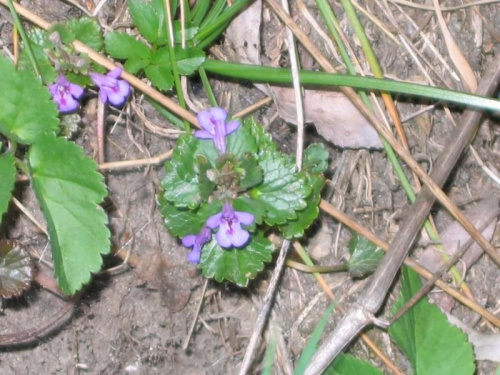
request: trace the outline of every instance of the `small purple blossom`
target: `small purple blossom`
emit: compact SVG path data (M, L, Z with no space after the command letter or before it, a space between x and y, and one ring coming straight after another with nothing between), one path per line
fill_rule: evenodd
M52 96L53 101L57 104L60 113L69 113L75 111L79 106L79 99L84 95L84 89L80 86L76 84L70 82L64 75L60 74L54 84L49 86L49 90Z
M200 139L213 139L215 146L220 153L226 153L226 141L225 137L237 130L240 125L240 121L234 120L226 123L227 111L219 107L215 107L208 110L198 113L197 117L199 125L204 129L195 131L194 136Z
M187 255L187 260L191 263L196 264L200 262L201 256L201 251L204 245L209 241L211 237L212 231L208 226L204 226L198 235L188 235L182 238L182 244L186 247L192 247L192 249Z
M89 74L95 85L99 87L99 97L102 103L106 104L108 102L117 107L121 107L127 100L130 93L130 86L128 82L118 79L122 72L122 68L118 67L108 72L106 75L93 72Z
M221 212L212 216L207 220L206 225L212 229L219 228L215 236L218 243L222 248L243 247L249 240L250 236L249 232L241 227L241 224L250 225L254 222L254 217L252 214L245 212L235 211L230 203L225 203Z

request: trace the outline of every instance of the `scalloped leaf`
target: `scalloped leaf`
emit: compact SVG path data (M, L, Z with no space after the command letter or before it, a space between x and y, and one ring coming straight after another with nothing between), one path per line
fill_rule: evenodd
M161 184L165 190L164 198L179 207L183 207L196 208L201 202L201 195L199 181L195 166L197 163L196 156L199 145L199 140L189 135L184 135L178 139L177 145L173 153L171 160L165 163L166 175Z
M30 284L33 277L33 265L28 252L20 243L13 241L0 240L0 296L6 298L17 297L30 287Z
M0 132L20 143L25 144L31 144L44 134L56 132L59 124L56 104L52 101L48 89L29 71L16 71L11 62L4 57L0 56L0 94Z
M304 152L303 165L304 169L305 169L312 173L323 173L328 167L329 154L325 147L323 143L314 143L309 146Z
M244 119L244 124L250 131L259 149L259 155L262 155L268 152L275 151L277 150L277 145L273 141L271 135L264 130L263 126L255 122L255 120L251 117Z
M236 211L248 212L254 215L255 221L257 224L261 224L265 215L266 211L266 205L262 202L258 201L246 196L241 196L233 201L233 206Z
M107 34L106 33L105 42L106 51L113 57L117 59L149 60L151 56L150 50L147 46L130 35L118 32L111 32Z
M332 365L325 370L324 375L350 375L354 374L365 375L381 375L384 373L370 363L359 359L348 354L342 354L334 361Z
M102 264L101 254L107 254L110 249L110 233L107 227L108 220L105 213L99 205L108 194L101 175L97 171L97 164L90 158L83 154L83 150L72 142L50 135L42 136L31 148L28 157L33 186L43 213L47 221L52 249L56 279L61 290L68 294L73 294L90 281L91 274L99 271Z
M13 156L9 154L0 155L0 217L0 224L2 221L2 216L7 210L12 194L11 194L14 187L15 181L16 171L15 162Z
M362 278L374 272L383 257L385 253L382 249L370 241L366 238L355 233L354 232L352 238L349 243L348 249L351 256L348 262L348 266L349 272L353 278Z
M321 199L321 192L325 183L323 176L319 175L307 175L307 184L312 187L312 192L306 199L306 208L297 212L297 219L288 221L283 225L279 227L282 232L284 237L288 239L301 237L304 235L304 231L315 221L319 214L319 208L318 206Z
M227 152L232 153L241 159L247 153L254 154L258 152L258 147L255 138L252 133L249 124L243 123L235 132L226 137L227 143Z
M261 156L260 165L264 173L264 178L262 183L250 191L251 197L266 204L266 215L265 222L270 225L283 224L289 220L297 219L297 212L306 208L306 203L305 199L311 194L311 187L308 185L304 174L298 173L290 157L283 156L278 151L268 152Z
M96 51L100 51L103 46L103 38L100 26L95 19L86 17L81 18L74 18L67 22L68 27L72 30L76 39L85 44L91 48Z
M440 311L438 307L432 304L424 297L389 328L389 334L406 355L417 375L451 374L458 375L471 375L475 373L474 355L472 345L467 341L467 337L460 329L448 322L445 314ZM416 272L409 268L404 266L402 272L401 294L392 310L393 314L400 309L411 297L419 291L422 285L420 278Z
M219 282L226 281L230 281L241 287L246 287L250 279L254 278L264 267L265 263L271 261L274 249L274 245L259 232L251 233L251 240L244 248L227 250L220 247L213 236L212 241L204 245L201 257L200 267L205 277L213 278Z
M142 35L148 42L152 43L156 43L157 41L160 28L165 28L166 25L160 24L158 15L153 6L149 3L143 0L129 0L128 3L129 11L134 23Z
M158 196L157 199L161 214L164 218L164 222L166 227L173 236L182 237L191 234L198 234L208 218L211 216L220 212L222 207L220 202L213 202L209 204L204 204L195 210L191 210L184 208L180 208L169 202L162 196Z

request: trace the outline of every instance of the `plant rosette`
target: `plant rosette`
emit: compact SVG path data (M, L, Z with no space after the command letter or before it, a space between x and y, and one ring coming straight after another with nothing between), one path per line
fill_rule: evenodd
M270 135L265 132L261 125L248 118L241 122L237 120L228 121L226 111L219 107L198 113L198 121L202 129L180 137L171 159L165 163L166 175L162 183L164 190L157 198L167 228L171 234L180 238L184 246L190 249L186 257L189 262L198 264L204 276L214 278L218 281L230 281L243 287L264 268L265 263L271 261L274 245L266 238L265 233L273 228L279 229L285 238L299 238L318 216L321 190L324 184L322 173L327 167L328 154L323 145L314 144L305 150L303 171L297 171L294 158L279 152Z

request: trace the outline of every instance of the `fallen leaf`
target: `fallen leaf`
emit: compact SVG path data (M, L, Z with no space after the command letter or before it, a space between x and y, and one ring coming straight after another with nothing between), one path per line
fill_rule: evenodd
M492 237L496 224L495 218L500 214L499 200L495 197L489 197L480 201L475 205L465 211L465 215L476 228L482 228L485 224L490 223L482 232L482 235L489 241ZM451 255L458 251L469 239L470 235L456 220L440 233L440 238L446 252ZM433 246L428 246L420 256L419 263L428 269L432 272L436 272L443 264L443 259L438 249ZM462 261L457 263L456 266L461 274L466 271L483 255L483 250L475 241L462 257ZM440 306L445 311L450 311L454 304L454 299L444 293L432 294L433 301Z
M21 295L26 290L30 287L30 284L33 277L33 267L30 256L24 247L19 242L2 240L0 243L0 296L4 298L8 298Z

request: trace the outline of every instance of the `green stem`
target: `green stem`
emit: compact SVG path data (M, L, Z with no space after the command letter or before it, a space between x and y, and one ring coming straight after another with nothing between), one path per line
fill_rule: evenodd
M217 107L218 105L217 101L214 94L204 68L200 67L198 71L203 85L208 98L211 106L213 107Z
M171 12L168 8L167 0L164 1L165 23L168 43L167 44L172 70L174 80L174 84L179 101L179 105L184 109L186 109L186 105L184 97L180 80L180 75L178 69L177 62L175 54L174 45L174 36L170 32L170 26L172 22L171 16L172 16ZM183 120L183 127L186 132L190 132L191 130L189 123L185 120Z
M18 169L22 171L25 175L30 176L30 173L28 165L23 161L17 158L15 158L15 163Z
M380 79L341 74L337 74L315 71L300 71L300 81L303 86L317 86L328 87L343 86L366 90L384 91L452 103L475 108L500 112L500 101L475 94L469 94L457 91L404 82L400 82L386 79ZM268 67L253 65L241 64L212 60L206 60L202 66L208 72L226 77L235 78L256 82L290 84L292 83L292 76L289 69Z
M13 4L12 0L7 0L7 4L9 8L11 15L12 15L14 24L18 31L23 41L25 47L27 51L32 65L36 75L41 77L39 67L34 54L32 50L30 42L28 37Z

